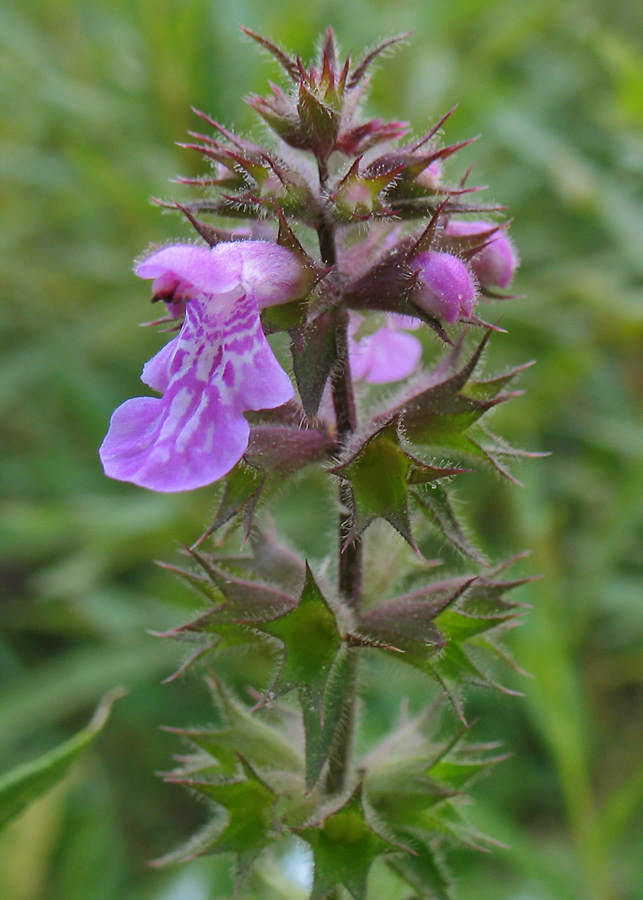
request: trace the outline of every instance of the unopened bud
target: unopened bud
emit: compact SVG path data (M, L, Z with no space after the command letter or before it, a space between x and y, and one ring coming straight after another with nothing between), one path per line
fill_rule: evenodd
M485 287L494 287L507 288L519 263L518 255L508 235L503 231L499 230L489 238L486 246L471 258L471 266L481 285ZM444 234L455 237L466 237L487 232L494 226L484 221L476 221L472 222L451 220L446 226Z
M440 186L443 173L443 165L441 159L437 159L432 162L416 176L415 181L419 186L426 190L435 190Z
M466 317L472 314L477 294L477 289L473 276L466 264L456 256L447 253L428 251L417 254L413 259L417 280L413 301L422 310L451 324L461 317Z

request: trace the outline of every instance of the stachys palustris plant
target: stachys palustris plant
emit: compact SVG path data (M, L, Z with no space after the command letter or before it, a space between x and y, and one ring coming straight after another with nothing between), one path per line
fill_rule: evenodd
M218 509L205 533L188 552L194 568L169 567L208 600L205 611L169 635L194 645L187 664L205 659L218 717L217 727L180 731L194 751L167 779L184 784L211 802L213 821L172 859L219 853L234 855L237 891L253 897L277 895L266 879L267 861L288 839L306 843L313 854L311 898L367 897L370 871L376 859L389 896L445 898L450 890L444 855L454 842L483 847L489 841L468 826L462 810L463 790L499 758L468 742L463 692L471 684L499 687L492 674L494 657L511 662L498 640L515 623L520 606L505 596L525 579L505 579L506 563L493 569L467 536L452 501L450 484L467 471L459 460L489 467L511 480L506 459L521 454L489 431L482 418L513 395L506 387L524 367L481 379L481 355L494 329L480 315L483 303L503 298L519 260L495 207L476 202L477 189L446 181L445 162L469 141L443 147L439 136L449 112L421 137L412 137L406 123L359 117L373 61L403 38L385 40L355 65L339 59L332 30L327 31L317 62L308 66L259 35L245 31L280 63L289 84L247 101L274 133L270 148L241 137L199 112L212 134L193 133L190 145L212 164L208 176L180 181L201 187L200 199L166 204L183 213L199 239L156 249L137 263L136 274L153 282L153 298L166 306L160 322L179 333L144 366L142 380L162 396L130 399L115 411L100 453L107 475L160 492L184 491L221 481ZM389 657L391 666L415 666L434 685L459 724L450 738L437 739L438 707L434 704L415 719L402 712L398 729L365 755L356 753L358 666L366 653ZM320 466L337 488L337 550L322 572L284 545L264 514L276 490L306 467ZM409 545L406 561L393 534L398 568L365 593L365 554L377 519L385 520ZM234 696L217 661L229 650L242 653L252 687L254 659L273 658L273 671L258 695ZM437 533L478 571L438 578L421 554L426 529ZM267 337L282 331L288 336L292 367L287 373ZM422 359L435 344L445 347L436 365ZM396 384L386 395L371 385ZM283 896L298 896L292 883Z

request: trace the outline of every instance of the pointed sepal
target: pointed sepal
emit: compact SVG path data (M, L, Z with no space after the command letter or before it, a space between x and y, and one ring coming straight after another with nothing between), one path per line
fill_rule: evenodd
M209 679L215 705L224 723L220 729L165 729L180 736L217 761L225 777L232 777L239 771L241 755L257 770L301 772L303 768L303 759L291 742L278 731L244 708L218 679Z
M311 846L314 858L314 878L310 900L323 900L332 890L343 885L355 900L366 900L368 876L372 864L378 856L399 851L400 847L379 834L368 819L364 807L361 783L344 804L319 821L296 830L297 834Z
M317 783L325 767L334 754L342 738L344 730L350 727L351 714L356 678L356 667L352 664L351 651L348 646L343 646L338 653L332 664L325 687L321 711L316 710L309 697L307 691L303 690L300 697L305 733L306 757L306 782L309 790Z
M227 820L223 828L218 829L214 826L208 840L202 842L198 855L234 852L237 858L237 880L241 878L258 854L278 837L278 833L275 813L276 797L274 792L244 758L240 756L240 764L245 777L226 782L212 782L193 778L168 775L166 781L182 784L223 808L227 814ZM193 858L194 854L185 858Z
M351 529L347 539L347 544L358 538L374 519L380 517L386 519L405 539L413 548L417 550L412 533L408 501L408 477L412 463L400 445L397 421L382 426L360 443L357 449L353 449L348 459L329 471L349 484L352 492Z
M298 389L305 412L310 418L314 418L317 414L325 387L336 359L337 352L336 343L336 328L334 318L331 313L323 313L309 324L291 331L291 350L294 372Z
M282 646L282 655L280 669L273 690L279 692L299 688L320 718L323 713L326 688L334 663L342 645L343 639L336 615L321 591L309 567L307 565L305 581L298 603L294 608L268 622L261 624L260 631L279 640Z

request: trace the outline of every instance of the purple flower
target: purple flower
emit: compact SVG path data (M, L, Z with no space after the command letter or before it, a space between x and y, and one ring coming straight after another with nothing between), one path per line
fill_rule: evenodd
M508 235L503 231L498 231L489 238L489 244L471 259L472 268L481 285L488 287L494 287L507 288L519 263L518 255ZM475 235L490 231L494 226L488 222L478 221L471 222L450 220L445 229L445 234L457 237Z
M351 321L349 347L351 374L356 381L364 380L373 384L379 384L397 381L407 377L416 369L420 362L422 354L422 345L418 339L399 329L415 329L420 323L409 317L389 315L385 325L373 333L360 338L354 337L361 324L361 317L353 314Z
M173 245L157 251L138 265L136 272L142 278L153 278L155 295L166 302L168 309L186 313L180 333L144 366L141 379L164 396L129 399L115 411L99 453L107 476L165 493L189 490L214 482L229 472L244 454L250 432L244 411L276 408L292 398L294 391L288 375L282 370L264 336L260 320L260 308L305 297L311 286L311 273L293 252L275 244L258 241L222 243L211 249L189 245Z
M433 251L425 251L417 254L412 260L417 274L416 295L413 301L430 314L452 324L460 317L467 317L472 314L477 294L477 286L470 270L462 260L452 254Z

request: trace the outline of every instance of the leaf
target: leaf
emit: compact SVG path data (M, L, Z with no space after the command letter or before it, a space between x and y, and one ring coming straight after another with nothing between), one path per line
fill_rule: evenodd
M316 824L293 830L312 847L314 858L314 879L310 900L322 900L332 889L343 885L355 900L366 900L367 881L370 868L376 857L384 853L400 851L400 847L383 838L372 827L366 819L362 801L362 788L360 784L344 805Z
M265 334L288 331L303 326L305 322L308 309L308 302L296 300L292 302L268 307L263 310L261 318L263 330Z
M396 649L418 653L434 653L445 645L445 640L435 623L437 617L467 591L471 584L475 581L475 576L445 582L430 584L411 593L390 600L365 614L359 621L358 632L392 645L381 649ZM404 661L409 661L406 656L399 657Z
M445 682L461 685L468 683L495 689L509 695L520 696L520 693L505 687L492 678L475 663L463 645L455 642L450 642L441 657L435 664L435 671Z
M259 45L270 53L280 64L288 75L296 82L299 80L299 70L295 60L284 51L272 42L248 28L240 25L242 31L249 37L256 41Z
M520 366L516 367L505 373L486 380L474 381L470 381L463 390L468 396L480 400L487 400L495 398L505 386L518 375L535 364L535 361L530 361Z
M430 768L431 776L440 782L448 784L455 790L460 791L470 786L480 775L499 762L507 758L507 754L489 759L480 760L475 762L469 761L441 760Z
M212 603L220 603L222 598L221 593L212 580L205 576L177 566L161 561L156 561L156 565L165 570L177 576L202 595Z
M113 703L125 694L123 688L116 688L104 697L89 724L70 739L33 761L20 765L0 776L0 828L4 826L31 803L59 782L66 776L75 760L87 749L102 730L107 720Z
M199 541L199 543L240 512L244 511L245 517L251 517L264 485L265 477L260 471L241 462L234 467L225 480L225 486L223 495L213 521Z
M467 396L463 390L479 361L491 333L489 329L467 363L459 370L453 372L452 367L458 359L460 348L459 344L437 369L420 378L401 395L392 408L377 417L376 421L385 422L396 416L402 417L406 436L412 441L440 445L454 434L460 433L476 422L484 413L509 397L501 395L482 400Z
M270 620L295 607L297 602L295 598L282 590L259 582L231 577L228 573L219 569L196 550L190 549L190 553L199 563L207 567L208 575L211 582L225 599L217 604L214 608L203 613L191 622L180 626L167 634L176 635L185 632L211 632L218 633L218 626L231 624L246 625Z
M252 553L235 555L201 554L199 555L222 572L280 586L288 593L298 597L305 578L305 561L288 548L280 543L274 529L261 530L255 527L250 537Z
M394 46L404 41L410 36L411 31L385 39L378 44L362 58L349 77L348 86L349 89L356 87L366 74L369 68L377 57Z
M193 546L198 546L211 534L235 516L242 513L246 538L250 535L254 514L259 503L286 478L296 471L328 455L334 447L334 441L325 427L311 428L282 424L258 423L252 425L247 448L242 461L226 477L224 492L213 522Z
M325 456L335 448L335 444L326 428L289 427L274 425L254 425L251 429L248 446L245 455L252 466L266 473L274 474L280 481L289 474Z
M486 632L516 618L517 613L512 609L497 612L491 610L485 614L471 614L459 609L447 610L440 618L440 627L449 639L460 643L478 635Z
M410 826L426 827L426 813L437 804L453 796L457 793L450 785L438 783L429 771L429 757L407 758L397 763L382 765L370 770L366 784L368 797L378 816L391 832L400 836Z
M323 102L312 92L308 88L302 78L299 84L299 94L297 107L302 125L302 129L307 138L310 146L318 158L325 160L330 154L334 146L339 131L340 117L334 110Z
M470 435L455 431L450 432L444 430L440 432L434 431L428 441L430 445L454 452L482 463L513 483L520 486L522 485L511 473L498 457L498 453L485 447Z

